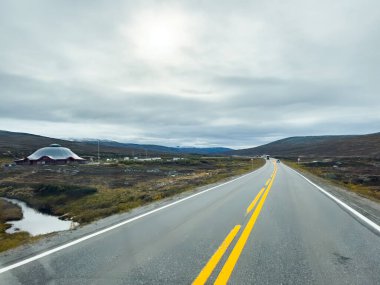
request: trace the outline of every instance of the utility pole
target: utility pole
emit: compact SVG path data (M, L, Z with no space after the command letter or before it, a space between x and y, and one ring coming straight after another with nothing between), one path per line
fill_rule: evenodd
M100 142L98 138L98 165L100 165Z

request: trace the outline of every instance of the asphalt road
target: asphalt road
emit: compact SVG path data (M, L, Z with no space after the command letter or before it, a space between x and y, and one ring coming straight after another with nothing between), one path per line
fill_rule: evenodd
M210 190L171 205L92 237L45 256L10 269L3 265L0 269L0 284L192 284L214 283L221 284L313 284L380 284L380 237L379 233L321 192L317 188L286 166L268 161L264 167L235 181Z

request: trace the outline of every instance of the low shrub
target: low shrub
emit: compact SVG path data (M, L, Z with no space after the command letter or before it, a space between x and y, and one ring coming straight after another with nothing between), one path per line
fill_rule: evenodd
M63 195L62 194L67 196L74 197L82 197L88 195L93 194L97 192L97 189L94 187L83 186L71 185L59 185L43 184L39 184L34 187L33 190L34 193L39 196L61 195Z

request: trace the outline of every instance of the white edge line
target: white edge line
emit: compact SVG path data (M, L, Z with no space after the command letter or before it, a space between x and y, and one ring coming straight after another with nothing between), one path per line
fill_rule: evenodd
M313 182L297 171L288 166L286 166L303 178L308 182L314 186L324 194L333 200L345 209L352 213L354 215L361 220L380 233L380 226L363 215L348 205L331 194L318 185Z
M261 168L261 167L249 173L234 179L212 187L179 200L150 211L127 220L101 230L67 243L44 252L23 260L2 268L0 268L0 274L21 266L42 258L49 255L87 240L107 232L142 218L162 210L183 202L187 200L210 191L228 184L252 174Z

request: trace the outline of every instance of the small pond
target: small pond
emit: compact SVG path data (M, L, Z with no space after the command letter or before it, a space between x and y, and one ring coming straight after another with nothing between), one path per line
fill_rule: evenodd
M78 226L78 224L71 221L67 221L61 220L57 217L41 213L29 207L24 202L14 199L0 198L13 203L16 204L22 208L23 215L23 219L16 221L8 221L7 223L13 226L5 231L8 233L14 233L20 231L24 231L28 232L33 236L59 231L68 230Z

